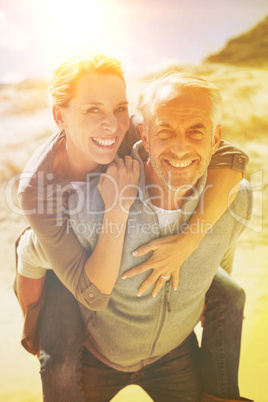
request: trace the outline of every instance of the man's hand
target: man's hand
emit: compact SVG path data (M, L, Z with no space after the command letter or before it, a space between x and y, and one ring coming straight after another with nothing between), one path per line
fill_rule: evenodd
M180 267L191 254L197 246L197 245L193 236L189 234L179 234L157 239L156 239L134 251L133 254L135 257L144 255L153 250L153 255L145 262L124 273L123 278L126 279L149 270L154 270L143 283L138 290L138 295L141 296L152 284L156 283L152 292L152 296L156 296L169 278L172 277L172 287L175 291L179 284L179 275Z

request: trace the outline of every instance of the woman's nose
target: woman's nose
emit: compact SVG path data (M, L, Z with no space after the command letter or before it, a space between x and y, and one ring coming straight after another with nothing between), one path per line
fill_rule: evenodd
M113 114L108 114L110 115L106 115L102 124L102 128L109 131L114 132L118 129L119 123L118 125L118 121L115 115Z

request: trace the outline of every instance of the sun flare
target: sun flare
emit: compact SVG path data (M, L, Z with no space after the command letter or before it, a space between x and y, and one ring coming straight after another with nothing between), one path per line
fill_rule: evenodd
M100 37L103 28L104 12L103 2L101 1L90 0L86 2L83 0L76 0L72 2L67 2L64 0L57 0L51 4L51 18L52 28L56 37L62 37L65 45L72 48L79 47L81 42L85 41L87 39L93 41L98 45L98 41Z
M111 17L118 13L118 5L116 0L76 0L72 2L66 2L66 0L50 0L48 4L47 14L47 18L49 25L47 29L46 41L47 55L51 66L57 65L61 61L66 58L82 54L88 54L100 52L116 56L114 50L114 44L118 43L118 37L120 37L120 29L121 24L111 24Z

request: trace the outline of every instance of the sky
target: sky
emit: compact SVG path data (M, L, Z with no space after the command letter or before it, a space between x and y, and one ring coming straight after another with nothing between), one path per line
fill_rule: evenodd
M268 14L268 0L97 0L0 0L0 83L17 82L27 78L48 78L55 67L69 57L81 54L89 55L99 51L105 54L116 57L121 61L127 76L141 76L172 64L198 64L208 55L219 51L229 39L242 33L253 27Z

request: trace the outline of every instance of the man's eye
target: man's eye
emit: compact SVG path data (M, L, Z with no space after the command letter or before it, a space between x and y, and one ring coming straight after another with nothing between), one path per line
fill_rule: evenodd
M162 129L164 130L160 130L158 133L158 136L161 138L167 138L171 137L174 133L172 130L166 129Z
M115 111L117 113L123 113L128 111L128 107L126 106L122 106L118 107Z
M190 130L188 134L190 137L191 138L195 140L199 140L200 138L200 141L203 137L204 136L202 132L198 130Z

